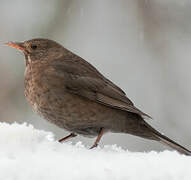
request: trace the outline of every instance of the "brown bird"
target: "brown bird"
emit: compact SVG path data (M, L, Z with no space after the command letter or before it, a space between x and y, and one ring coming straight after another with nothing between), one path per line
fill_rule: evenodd
M150 118L150 116L144 113L134 106L132 102L126 95L124 91L102 75L99 71L86 61L77 55L68 50L56 42L51 40L38 38L40 39L34 39L23 42L9 42L7 45L20 50L24 53L26 62L25 77L25 95L28 101L32 106L33 110L50 122L72 133L58 141L61 142L69 138L74 137L78 134L89 137L93 137L98 136L91 149L97 146L103 134L107 132L122 133L127 133L151 140L155 140L167 145L181 153L187 155L191 155L191 152L182 146L160 133L149 125L144 119L146 117Z

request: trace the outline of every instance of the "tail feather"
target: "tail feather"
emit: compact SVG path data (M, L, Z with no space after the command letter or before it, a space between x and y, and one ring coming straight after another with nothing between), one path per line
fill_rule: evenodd
M190 151L184 147L180 145L174 141L167 137L159 133L155 134L157 133L154 133L155 136L159 138L159 142L161 142L161 143L170 147L171 147L171 148L176 150L182 154L189 155L191 155L191 151Z
M147 127L149 128L156 139L163 144L168 146L171 147L171 148L176 150L182 154L183 154L191 156L191 151L182 146L169 138L163 135L149 125L147 123Z

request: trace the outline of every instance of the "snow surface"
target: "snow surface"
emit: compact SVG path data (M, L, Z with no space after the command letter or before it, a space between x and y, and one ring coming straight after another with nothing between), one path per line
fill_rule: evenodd
M174 151L166 151L158 153L153 151L148 153L138 153L126 151L115 145L111 146L106 146L102 149L99 148L90 150L80 142L75 145L73 145L69 142L61 144L56 141L52 133L34 129L33 126L24 124L20 125L15 123L14 124L0 123L0 180L71 180L79 179L77 180L106 180L104 179L113 180L160 180L191 180L191 158L184 155L181 155Z

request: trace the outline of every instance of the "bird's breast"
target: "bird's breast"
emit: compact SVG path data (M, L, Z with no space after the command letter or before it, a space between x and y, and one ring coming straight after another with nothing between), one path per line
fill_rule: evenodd
M25 95L28 101L34 108L34 109L38 109L36 107L43 102L41 102L41 97L47 90L48 92L48 88L45 83L44 84L42 78L42 74L43 70L42 67L38 66L35 67L34 65L30 64L29 63L26 67L25 72L24 87L25 85Z
M34 111L43 116L44 116L48 113L56 111L54 110L59 108L64 105L63 104L63 100L68 98L65 97L67 96L65 92L64 85L63 87L64 82L56 78L51 76L51 71L48 67L36 64L34 65L29 64L26 68L25 71L25 78L24 82L25 88L25 95L27 100L32 107Z

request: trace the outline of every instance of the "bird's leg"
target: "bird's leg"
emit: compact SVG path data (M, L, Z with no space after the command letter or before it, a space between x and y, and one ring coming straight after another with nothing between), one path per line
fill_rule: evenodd
M71 134L63 138L62 138L59 140L57 141L61 143L62 142L73 137L76 137L77 135L73 133L71 133Z
M104 133L104 128L101 128L97 137L94 143L90 149L92 149L98 146L98 144L100 140Z

